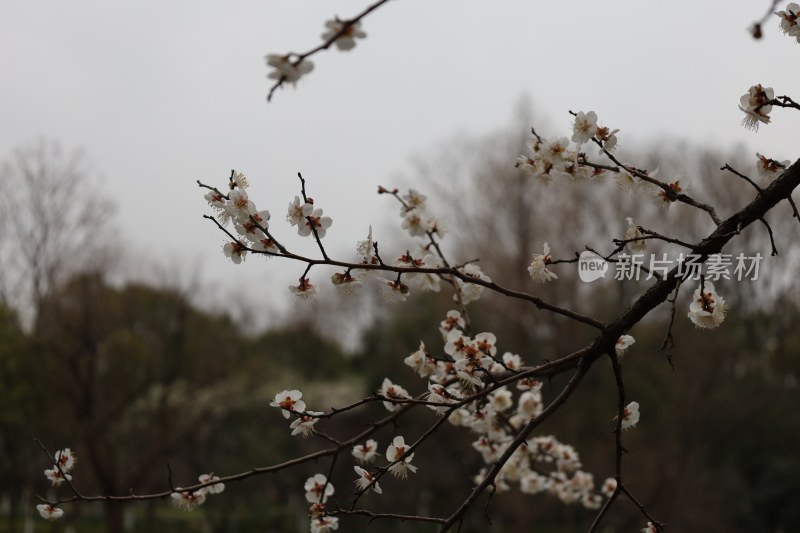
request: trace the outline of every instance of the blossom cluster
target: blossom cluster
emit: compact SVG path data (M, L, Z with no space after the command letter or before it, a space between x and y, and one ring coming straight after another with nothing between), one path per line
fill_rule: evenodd
M303 76L311 72L314 67L313 62L305 57L311 54L301 55L289 53L284 55L278 54L268 54L265 58L266 64L273 69L268 76L279 84L285 82L295 84ZM334 45L339 51L350 51L356 46L356 39L366 38L367 34L361 28L361 24L359 20L345 21L335 18L325 22L325 31L321 36L326 45Z
M596 144L600 150L600 154L612 155L618 144L617 130L597 125L597 115L594 111L584 112L574 113L572 144L566 136L548 140L535 132L529 145L530 155L520 155L516 160L515 166L544 185L557 182L598 184L608 180L612 181L623 190L630 193L641 192L652 199L655 204L665 208L672 204L678 196L687 192L687 185L679 179L662 183L656 181L657 169L647 175L645 180L635 169L610 167L594 162L583 149L583 145L588 142ZM539 268L531 276L538 282L548 281L554 278Z
M58 451L54 454L54 461L51 469L45 469L44 474L53 487L60 487L65 481L71 484L72 478L71 471L77 463L77 458L70 448L66 448ZM43 503L36 506L37 510L42 518L49 520L56 520L60 518L64 515L64 510L51 503Z
M170 494L172 503L178 508L187 511L191 511L205 502L208 495L218 494L224 491L225 486L222 482L212 483L221 479L212 473L199 475L198 479L201 484L213 483L199 489L193 491L185 490L177 486L175 491Z

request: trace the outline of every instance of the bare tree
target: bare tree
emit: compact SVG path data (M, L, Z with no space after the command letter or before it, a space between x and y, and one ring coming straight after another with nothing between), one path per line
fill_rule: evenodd
M112 216L114 211L112 203L100 193L98 181L93 178L84 152L79 149L65 152L56 141L41 139L33 143L13 150L0 168L0 250L0 297L22 312L24 322L30 324L38 312L42 300L48 291L75 272L95 269L101 264L107 267L114 256L113 239L115 232Z

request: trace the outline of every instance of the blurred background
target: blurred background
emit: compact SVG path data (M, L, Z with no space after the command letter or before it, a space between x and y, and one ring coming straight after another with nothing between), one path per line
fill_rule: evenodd
M779 111L756 135L739 127L738 98L756 82L792 95L797 46L770 21L760 42L745 30L769 5L742 1L717 6L676 1L666 8L624 1L612 6L583 2L564 4L392 1L364 21L369 37L351 52L318 54L313 73L266 104L265 54L311 49L333 14L345 18L363 10L365 2L308 3L240 2L233 5L184 2L134 4L30 2L7 5L0 23L0 65L8 75L0 91L0 439L0 532L67 531L305 531L308 527L302 481L327 467L327 462L231 485L190 514L161 502L126 505L69 505L65 519L52 525L35 516L36 495L54 496L42 473L49 465L34 437L55 449L71 446L79 458L74 480L82 492L120 494L164 490L169 462L176 484L191 484L200 473L230 474L320 449L326 442L291 437L283 417L267 405L277 391L298 387L311 410L344 404L371 393L387 375L415 395L426 386L402 361L423 340L432 352L442 348L438 325L452 305L449 294L414 292L407 303L387 306L373 286L345 300L323 285L333 271L311 270L322 292L313 304L297 303L287 289L304 267L253 256L237 267L221 254L223 235L200 215L210 213L194 180L223 187L232 167L250 177L252 200L273 214L272 227L295 251L315 253L282 222L285 207L299 191L296 172L304 172L310 195L335 221L325 240L330 255L351 261L370 224L385 256L400 255L414 243L399 230L399 206L375 194L377 185L414 187L428 196L431 211L451 225L444 252L457 263L476 258L494 280L602 319L614 317L648 286L646 281L580 283L571 264L557 267L559 282L534 287L525 269L546 240L556 258L568 258L587 245L609 252L632 215L641 226L695 242L711 230L710 220L680 204L665 210L611 186L544 186L514 169L514 159L526 151L531 125L545 136L570 136L570 110L597 110L602 124L621 129L619 154L626 160L690 184L692 194L726 216L753 199L750 186L718 170L725 162L754 177L757 151L780 160L797 158L793 114ZM641 404L642 423L626 436L628 483L653 514L675 531L796 531L800 522L793 498L800 487L798 360L800 356L797 225L787 204L768 214L781 255L772 258L765 228L751 226L725 252L765 255L758 281L716 283L733 310L720 329L701 333L685 317L691 285L680 291L672 356L659 350L670 317L666 304L630 332L638 340L624 360L629 392ZM481 462L468 431L448 425L414 457L421 471L406 482L385 479L383 497L369 493L363 503L376 511L448 515L468 493ZM557 357L589 342L592 332L569 322L487 294L470 308L474 330L495 332L500 350L518 353L529 364ZM540 430L575 446L598 484L613 473L612 421L616 398L611 368L599 363L562 413ZM545 495L527 496L514 489L492 499L492 531L585 531L594 514ZM344 439L383 413L377 405L336 419L324 429ZM606 531L636 531L644 525L637 510L622 501L606 520ZM402 434L417 435L434 420L427 410L401 422ZM348 503L353 474L348 465L333 476L340 503ZM465 531L489 530L480 503L464 526ZM430 527L380 522L380 531L429 531ZM342 521L343 530L363 530L368 524L356 518ZM393 430L385 429L375 437L384 450ZM652 247L647 252L677 254L678 249ZM562 382L544 388L546 402Z

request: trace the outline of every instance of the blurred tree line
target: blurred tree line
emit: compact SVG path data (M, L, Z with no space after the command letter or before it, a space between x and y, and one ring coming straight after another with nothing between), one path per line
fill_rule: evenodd
M196 531L200 532L305 531L308 526L302 484L306 477L328 469L327 461L235 483L190 514L162 502L70 505L64 521L50 524L35 516L36 495L53 494L42 473L50 465L34 438L53 450L70 446L78 456L74 482L84 494L156 493L168 486L168 464L175 485L190 484L202 473L225 475L275 463L329 446L323 439L290 437L288 423L267 403L283 388L300 388L310 409L328 409L368 395L386 376L418 395L426 386L402 360L423 341L434 354L443 347L437 324L453 306L448 294L413 294L405 304L388 307L367 293L344 300L325 299L302 309L288 325L247 333L226 313L200 309L184 290L111 280L112 261L76 262L75 257L114 257L112 240L94 232L76 242L46 226L36 208L78 225L111 221L110 211L59 201L66 194L45 195L46 185L80 189L86 183L77 158L59 158L48 142L13 154L1 173L5 201L14 191L14 208L0 204L0 250L3 268L0 314L0 531ZM637 341L623 361L630 396L642 405L640 428L626 434L628 484L673 531L794 532L800 525L800 513L793 500L800 486L800 424L798 378L800 370L800 308L795 281L783 275L795 259L788 209L771 215L783 263L764 261L761 281L717 284L733 308L720 330L697 331L685 317L687 285L678 304L674 329L676 345L669 353L659 350L669 319L669 308L646 319L631 332ZM622 237L628 215L647 228L688 238L706 231L707 222L679 209L664 212L603 187L543 188L512 168L516 155L524 152L523 125L490 136L458 140L420 161L416 171L453 230L444 243L459 261L480 257L482 269L498 281L603 319L619 313L648 283L605 280L583 285L566 268L558 269L559 282L532 288L524 268L548 239L556 257L566 258L587 244L610 245L609 235ZM414 457L420 471L405 481L383 478L384 495L367 494L361 502L374 511L443 515L455 508L467 495L482 464L467 430L446 425ZM519 353L527 364L555 358L590 340L591 332L522 303L488 296L470 308L474 332L494 331L501 351ZM617 399L610 363L591 372L561 415L547 421L540 431L575 446L598 485L613 472L613 416ZM545 495L527 496L514 489L491 498L491 528L480 504L467 518L462 531L586 531L594 513ZM641 166L659 166L667 176L680 171L724 212L749 201L749 190L716 171L725 161L748 169L746 158L672 143L648 153ZM348 437L385 412L379 403L317 425L335 438ZM341 323L332 328L321 316L367 309L358 345L345 351L335 339ZM394 434L416 436L434 421L432 411L416 408L396 426L375 435L382 453ZM614 506L604 531L635 531L642 527L639 512L630 505ZM345 460L333 474L336 503L349 505L355 474ZM740 242L743 251L769 253L769 240L751 227ZM431 531L431 526L375 522L372 527L386 532ZM387 232L380 249L404 250L401 235ZM343 530L366 530L367 521L343 519ZM33 212L22 234L11 218ZM545 402L553 393L545 384Z

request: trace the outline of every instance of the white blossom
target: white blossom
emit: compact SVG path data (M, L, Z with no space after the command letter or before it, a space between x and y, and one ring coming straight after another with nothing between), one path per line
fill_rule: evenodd
M641 533L659 533L659 531L655 525L651 522L648 521L646 527L642 528Z
M577 113L573 125L573 130L572 141L580 145L589 141L597 133L597 114L590 110L588 113L580 112Z
M301 413L305 411L306 407L305 402L301 400L303 394L298 390L284 390L275 395L274 400L268 405L281 408L284 418L288 419L292 415L289 413Z
M389 399L409 399L411 398L407 390L402 387L391 382L388 378L384 378L381 387L378 391L378 394ZM403 404L384 401L383 405L387 410L391 412L399 410Z
M393 464L389 467L389 471L395 476L401 479L406 479L408 471L416 474L417 468L410 464L415 453L412 453L400 460L401 456L406 453L408 446L406 445L402 436L396 436L388 447L385 458ZM396 463L396 461L401 461Z
M552 259L550 255L550 245L545 241L543 248L543 254L534 254L530 265L527 269L533 281L540 283L545 283L558 278L558 276L553 272L547 269L547 265L551 263Z
M634 428L637 424L640 418L639 406L638 402L633 402L629 403L623 410L623 416L621 426L623 430Z
M363 444L354 446L352 450L352 454L355 459L362 464L367 464L373 461L377 456L377 448L378 444L374 439L369 439Z
M63 472L67 472L71 471L77 462L77 458L70 448L64 448L66 449L59 450L55 452L54 457L56 464L58 464Z
M394 280L382 280L381 289L385 300L391 303L407 301L406 299L410 292L410 288L400 281Z
M420 342L419 349L408 356L404 359L404 363L412 369L423 378L434 374L437 368L436 361L428 356L424 342Z
M328 497L334 494L335 490L332 484L327 482L327 479L325 475L318 473L306 480L304 487L306 500L310 503L325 503Z
M222 493L225 489L224 483L216 483L206 487L200 490L204 491L208 494L217 494ZM199 483L206 483L216 481L220 479L220 477L213 474L203 474L198 477Z
M308 278L301 278L297 286L292 285L288 287L290 291L302 301L308 301L313 299L316 295L316 286L313 285Z
M239 242L227 242L223 247L223 252L225 256L231 259L234 264L240 264L247 254L247 250L243 244Z
M304 75L310 73L313 69L313 64L309 59L304 59L298 62L291 60L291 54L284 55L274 54L270 54L265 57L267 65L273 68L273 71L267 76L271 79L279 80L294 84Z
M205 502L206 498L206 493L204 490L200 490L192 492L188 491L184 491L179 488L170 494L172 503L178 508L185 511L191 511Z
M62 509L50 504L40 504L36 506L36 508L42 518L53 521L58 519L62 517L64 513Z
M635 343L634 337L627 335L621 335L617 340L615 344L615 350L618 357L623 355L631 345Z
M311 533L329 533L334 530L338 530L339 525L339 521L338 517L325 515L313 518L310 525L310 529Z
M688 316L695 325L701 328L714 328L720 325L724 321L727 310L727 304L724 298L718 295L715 291L714 285L710 282L705 282L702 291L700 287L694 291L692 303L690 303Z
M69 473L64 473L56 467L44 471L45 476L51 483L55 487L60 486L65 480L69 481L73 478Z
M358 466L354 466L354 470L359 476L355 482L357 486L360 490L365 490L366 488L371 486L374 491L379 494L382 494L382 490L379 484L375 481L375 477L371 473L365 469Z
M363 39L368 35L360 29L360 21L353 22L352 24L336 19L332 19L325 23L326 30L321 37L326 42L338 35L334 42L337 48L342 51L348 51L355 47L356 43L356 39Z
M608 477L604 482L600 490L602 494L608 498L612 496L615 491L617 487L617 482L615 478Z
M318 415L322 415L322 412L310 411L305 411L305 413L298 416L290 425L290 429L292 429L291 435L294 436L300 434L304 437L306 437L312 433L314 429L314 425L319 421Z
M625 218L628 223L628 228L624 236L625 240L636 239L640 239L645 236L631 217ZM645 239L629 242L627 244L628 249L634 252L641 252L645 250L647 246L646 240Z
M791 164L790 160L779 161L769 158L758 153L756 153L758 159L756 166L758 174L764 185L768 185L773 180L782 174Z
M781 30L787 35L797 38L798 42L800 42L800 24L797 19L800 18L800 5L793 2L786 6L785 10L774 13L781 19L780 24Z
M306 221L306 217L310 215L313 210L313 205L306 202L302 202L298 196L295 196L294 200L289 203L288 211L286 219L293 226L302 226Z
M309 213L302 222L298 223L298 234L302 236L309 236L315 229L317 237L321 239L325 237L327 229L332 225L332 219L326 216L322 216L322 209L315 209Z
M747 129L757 131L760 123L768 124L770 120L769 114L772 110L772 106L766 103L774 98L774 90L771 88L764 88L761 84L757 84L749 89L740 99L739 109L745 113L745 117L742 121L742 125Z

